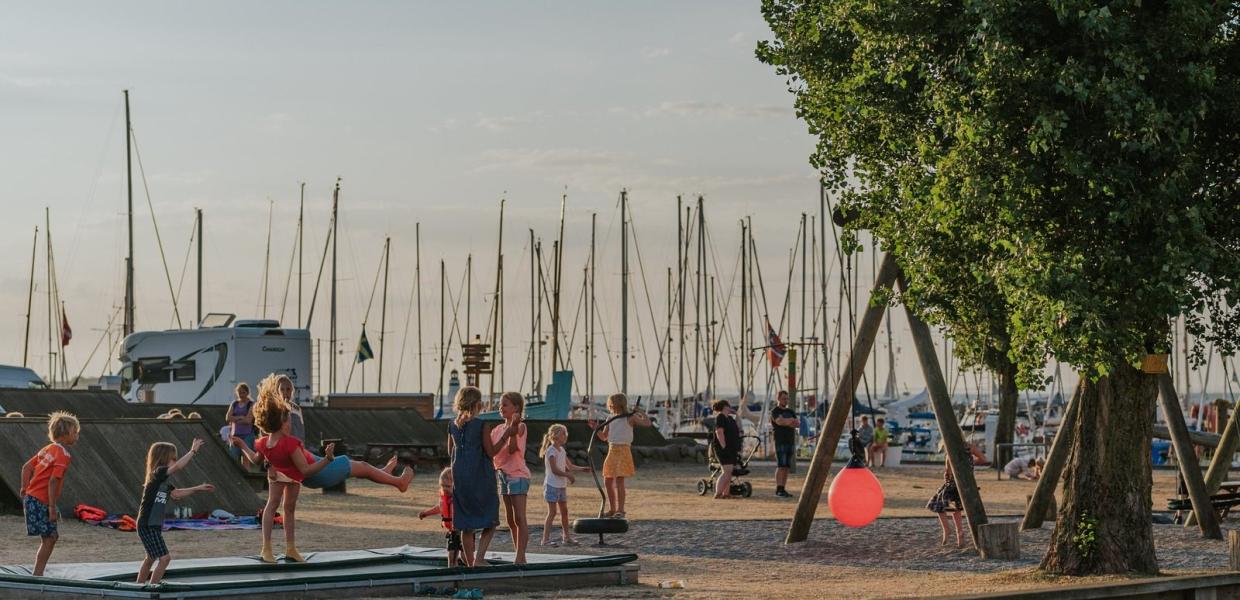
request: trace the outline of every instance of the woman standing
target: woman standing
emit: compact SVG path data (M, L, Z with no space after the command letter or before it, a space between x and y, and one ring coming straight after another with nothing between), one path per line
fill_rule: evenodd
M236 399L230 403L226 416L226 421L230 428L230 437L240 438L248 448L252 448L255 442L253 408L254 404L250 396L250 389L247 383L241 382L235 388ZM230 447L229 451L237 461L241 458L241 452L238 448Z

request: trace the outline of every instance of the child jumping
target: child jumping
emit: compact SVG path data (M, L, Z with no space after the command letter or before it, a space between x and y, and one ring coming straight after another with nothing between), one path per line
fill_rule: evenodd
M949 461L945 461L944 482L927 504L927 508L937 514L942 532L942 544L947 546L951 530L948 523L947 512L951 513L955 528L955 535L958 549L964 547L961 512L962 505L952 469Z
M446 532L445 536L449 567L453 568L461 564L469 567L471 557L463 552L462 540L460 532L454 528L452 503L453 499L453 475L452 468L448 467L441 471L439 479L439 502L434 507L421 511L418 515L420 520L437 514L441 516L442 525Z
M318 473L331 464L334 458L334 444L329 444L325 449L326 457L311 464L307 459L301 440L290 434L290 417L287 404L275 395L274 385L264 385L260 387L259 399L254 411L256 424L266 435L255 442L253 453L241 445L249 460L258 465L263 459L270 463L272 470L269 476L269 493L262 517L263 546L260 555L263 562L274 563L275 559L272 549L272 532L276 510L283 504L283 525L286 543L285 557L295 562L304 562L295 545L295 511L302 481Z
M452 504L454 528L462 533L463 550L466 556L472 556L470 566L486 566L485 555L498 523L498 507L499 503L493 459L498 445L504 445L521 428L511 427L495 442L485 424L476 417L482 408L482 394L476 387L468 386L458 390L454 403L458 416L448 424L448 449L451 457L454 486ZM474 536L476 530L481 530L476 545Z
M625 394L616 393L608 397L607 407L612 416L625 416L612 421L598 432L598 438L608 443L608 451L603 468L609 511L603 516L625 518L625 478L635 476L635 467L632 456L631 445L634 437L633 428L637 426L651 426L649 418L642 412L629 412ZM595 427L595 421L588 421L591 428Z
M146 553L139 570L136 582L140 584L159 585L171 558L162 535L162 527L169 498L178 500L198 492L210 492L215 490L213 485L205 483L187 488L177 488L168 481L170 476L183 469L197 453L203 444L203 439L194 439L189 451L178 460L175 445L164 442L156 442L149 447L146 459L145 480L136 522L137 533Z
M568 461L564 446L568 437L568 431L565 425L557 423L550 426L543 438L539 454L545 462L544 498L548 505L548 511L544 523L541 545L550 545L550 537L557 511L561 519L563 545L577 545L576 541L569 534L569 527L567 503L567 485L576 482L571 471L589 472L592 468L577 466Z
M493 427L490 433L494 449L493 462L499 478L500 492L505 509L506 520L509 526L515 548L514 564L525 564L529 535L527 515L527 502L530 483L530 471L525 461L527 429L523 422L524 398L519 392L508 391L501 396L500 414L504 422Z
M76 417L68 412L57 411L49 414L48 435L50 443L23 465L19 495L22 496L28 536L40 536L41 542L37 552L32 575L41 576L58 539L58 510L57 505L71 458L68 448L78 441L81 426Z

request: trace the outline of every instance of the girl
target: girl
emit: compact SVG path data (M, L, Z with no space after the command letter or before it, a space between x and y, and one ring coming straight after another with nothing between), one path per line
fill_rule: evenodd
M431 508L419 512L419 519L424 519L428 516L437 514L441 516L442 525L446 531L445 535L449 567L453 568L462 563L466 566L470 566L470 556L462 554L462 543L460 531L454 528L452 504L453 492L453 475L451 466L442 470L439 478L440 496L438 504Z
M633 427L638 426L647 427L651 425L649 418L641 412L629 412L627 405L627 398L624 394L616 393L608 397L607 406L612 416L626 416L612 421L597 434L599 439L608 443L608 453L604 462L603 471L609 510L605 515L625 519L625 487L624 478L635 476L635 466L632 458L631 447L633 439ZM595 427L595 421L588 421L591 428Z
M149 447L146 459L145 480L136 521L136 529L146 554L138 573L136 583L144 585L159 585L171 558L162 535L162 527L169 499L178 500L198 492L210 492L215 490L213 485L205 483L187 488L177 488L168 481L171 476L183 469L198 452L203 444L203 439L194 439L189 451L178 460L176 446L165 442L155 442Z
M373 482L394 487L402 493L406 492L415 474L413 466L407 466L400 477L393 475L398 462L397 457L393 456L382 470L364 461L354 461L343 455L335 458L324 470L313 476L307 476L301 485L313 489L321 489L335 487L350 477L367 479ZM304 440L294 432L299 428L304 432L301 410L293 400L294 387L288 376L283 374L271 374L260 383L260 396L264 387L275 387L280 399L288 406L291 436ZM307 463L316 463L320 458L303 449ZM234 436L231 440L232 445L239 449L245 446L244 440Z
M944 482L927 504L927 508L937 514L942 531L942 545L948 545L950 530L946 513L951 512L955 527L955 535L958 549L964 547L961 516L962 504L956 484L950 462L945 460Z
M274 515L283 502L286 548L285 557L295 562L303 562L304 558L297 551L295 545L295 511L302 481L322 471L334 461L334 444L329 444L325 449L326 457L313 463L308 460L300 439L291 435L290 418L287 404L276 395L274 385L260 385L259 400L254 410L256 424L267 435L257 440L252 453L242 445L242 450L250 461L259 464L264 459L272 465L269 471L269 496L262 515L263 546L260 555L263 562L275 563L271 541ZM273 378L264 379L264 384Z
M459 389L453 403L458 415L449 424L448 450L451 457L454 486L452 505L454 528L462 532L463 551L467 557L471 555L470 566L487 566L484 556L498 524L498 498L493 460L496 444L483 422L476 418L482 407L482 394L476 387L468 386ZM504 445L519 428L511 427L501 436L498 445ZM482 529L475 549L474 531Z
M576 483L571 471L589 472L592 468L577 466L568 461L564 447L568 437L568 431L565 425L556 423L550 426L543 439L539 454L545 461L544 498L548 504L548 511L544 524L541 545L548 545L557 510L561 518L563 544L575 546L577 542L569 534L569 527L567 503L567 484Z
M506 519L512 535L516 553L514 564L525 564L529 535L527 516L527 502L530 479L530 471L525 461L527 429L523 421L524 398L520 393L509 391L501 396L500 414L504 421L489 432L495 452L493 462L498 474L501 494L505 509Z
M237 437L243 440L247 446L252 447L255 440L252 411L253 405L248 384L241 382L235 388L236 399L230 403L226 415L226 422L229 427L229 438ZM242 457L241 451L236 448L230 448L230 452L236 460Z

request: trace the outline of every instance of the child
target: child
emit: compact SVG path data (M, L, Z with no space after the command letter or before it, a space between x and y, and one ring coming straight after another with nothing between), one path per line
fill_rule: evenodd
M566 546L578 544L569 534L569 527L567 503L567 485L576 481L570 471L590 472L591 468L577 466L568 461L564 446L568 437L568 431L565 425L556 423L550 426L543 439L539 453L545 460L544 498L548 504L548 511L544 524L541 545L548 545L557 510L561 518L563 542Z
M624 478L635 476L635 467L632 457L633 426L651 426L650 420L643 412L629 412L627 405L627 398L624 394L616 393L608 397L607 406L612 416L626 415L612 421L598 433L598 438L608 443L608 453L604 462L603 469L609 510L604 516L625 518L625 487ZM589 421L591 428L595 428L595 422Z
M460 531L454 528L452 507L453 499L453 469L449 467L442 470L439 479L440 495L438 504L431 508L419 512L419 519L424 519L429 516L437 514L441 516L442 525L446 531L445 535L449 567L453 568L462 563L466 566L470 566L470 556L463 554L462 540Z
M527 433L526 425L522 422L524 405L524 398L520 393L509 391L501 396L500 413L505 422L493 427L490 432L494 450L493 462L499 478L501 495L505 509L506 519L512 535L516 554L514 564L525 564L529 535L527 516L527 502L530 480L530 471L525 461Z
M872 468L884 467L886 453L889 443L889 434L883 417L878 417L875 421L875 426L873 434L873 442L868 450L869 455L869 463Z
M48 436L51 443L43 448L33 457L23 465L19 495L22 496L28 535L41 537L32 575L41 576L58 539L58 511L57 504L63 488L64 479L71 460L67 447L75 444L79 437L80 425L76 417L68 412L56 411L49 415Z
M944 482L927 504L927 508L937 514L942 531L942 545L948 545L950 530L946 513L951 512L955 528L955 535L958 549L964 547L961 516L962 504L949 460L945 461Z
M462 532L463 551L470 560L470 566L487 566L484 556L498 524L498 498L493 460L496 444L503 445L519 428L510 428L495 442L483 422L476 418L482 407L482 394L476 387L469 386L459 389L453 403L458 415L449 424L448 450L451 457L454 486L452 504L454 529ZM474 531L481 530L475 550Z
M269 474L269 496L263 511L262 522L263 545L260 555L262 562L275 563L275 558L272 551L272 530L275 513L283 502L283 525L286 542L285 557L295 562L303 562L304 558L298 552L295 546L295 511L302 481L320 472L334 460L334 443L326 446L324 458L311 464L307 459L301 441L290 434L290 417L287 404L275 394L275 385L260 385L259 398L254 411L256 424L266 436L256 440L253 453L241 445L242 450L251 462L259 465L262 459L271 464L272 470Z
M184 468L197 453L203 444L203 439L194 439L189 451L178 460L176 446L165 442L156 442L149 447L146 459L145 481L137 517L137 533L146 552L136 579L137 584L159 585L171 558L162 535L162 527L169 498L177 500L201 491L209 492L214 491L214 486L206 483L191 487L178 489L168 481L169 477Z

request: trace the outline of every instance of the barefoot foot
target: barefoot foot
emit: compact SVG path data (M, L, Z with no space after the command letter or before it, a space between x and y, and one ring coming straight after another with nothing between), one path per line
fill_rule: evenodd
M398 488L401 493L403 493L407 491L414 476L414 472L412 468L406 467L402 474Z
M395 469L398 464L398 459L396 455L393 456L385 465L382 470L390 475L394 473Z

